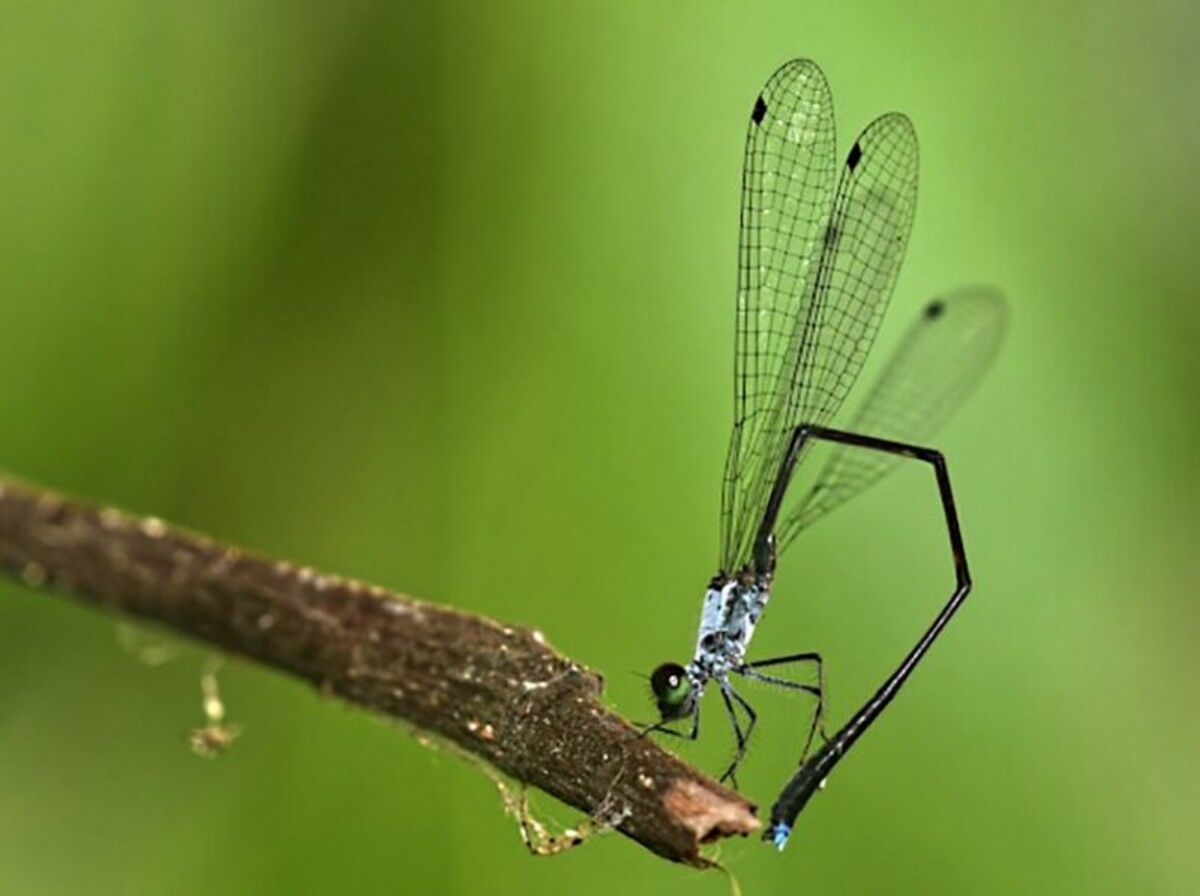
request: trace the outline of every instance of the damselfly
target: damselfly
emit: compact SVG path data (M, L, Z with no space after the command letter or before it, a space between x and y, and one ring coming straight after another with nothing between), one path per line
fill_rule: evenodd
M914 128L906 116L892 112L873 121L858 137L841 165L836 162L832 100L824 75L812 61L795 59L774 72L755 102L748 122L742 188L735 341L735 415L723 481L720 570L705 592L694 656L686 665L663 663L650 678L661 721L647 728L695 740L699 733L700 699L709 681L718 686L736 741L736 753L721 779L734 781L758 716L730 681L733 674L803 692L816 698L797 773L776 802L766 838L782 849L799 810L845 752L891 700L968 593L971 584L947 468L940 452L922 445L976 385L998 348L1005 316L1002 297L989 287L964 288L928 302L845 430L829 428L868 355L898 275L911 230L917 191L918 148ZM824 736L824 679L821 654L812 651L750 661L746 651L772 591L777 558L799 532L885 475L901 457L919 460L933 469L948 532L955 573L955 590L933 624L875 695L831 738ZM797 467L815 441L833 442L832 452L813 485L797 497L786 494ZM792 664L808 664L815 672L815 684L774 674ZM825 743L810 759L808 754L818 729ZM669 723L691 719L689 732L674 730Z

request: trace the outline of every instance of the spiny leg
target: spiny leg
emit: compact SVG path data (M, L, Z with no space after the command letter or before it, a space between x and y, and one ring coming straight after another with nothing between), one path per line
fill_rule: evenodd
M825 742L830 739L824 727L825 691L823 664L821 655L815 652L807 652L751 662L746 664L736 671L747 677L795 690L799 690L816 696L817 703L801 755L800 762L805 761L815 736L818 730ZM818 685L814 686L781 678L756 671L763 668L810 661L816 665Z
M745 740L727 688L723 685L721 689L722 697L732 726L734 731L737 745L735 756L730 765L720 777L719 782L724 783L727 779L731 782L734 788L738 788L736 776L736 770L745 753Z
M730 765L718 780L722 782L728 780L737 788L736 772L744 758L748 742L757 720L757 715L750 705L737 693L727 681L721 681L721 688L722 697L735 733L737 744L736 754ZM744 710L749 721L743 734L734 706L734 700Z
M727 684L729 695L742 707L749 720L744 736L745 744L748 746L749 741L757 722L757 714L747 701L730 685Z
M664 720L646 725L634 739L639 739L655 732L659 732L682 739L694 741L698 739L699 733L700 707L698 699L692 713L692 726L689 732L685 734L668 726L671 720Z

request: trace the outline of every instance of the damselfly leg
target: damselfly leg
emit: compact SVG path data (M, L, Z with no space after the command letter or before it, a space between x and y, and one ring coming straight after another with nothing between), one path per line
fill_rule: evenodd
M734 671L748 678L810 694L816 697L816 704L800 759L801 764L805 761L815 735L819 730L824 740L829 740L824 728L824 708L825 696L823 662L820 653L808 652L755 661L746 664ZM808 662L814 663L817 671L817 685L811 685L782 678L759 671L763 668Z
M721 692L736 739L736 751L734 759L719 779L722 783L728 779L737 789L736 771L745 757L747 745L757 721L757 714L747 702L737 693L727 679L721 679L720 684ZM747 715L748 721L746 729L742 731L734 706L735 701Z
M690 731L686 733L676 730L668 726L671 720L662 720L647 725L639 731L637 738L639 739L653 733L662 733L686 740L697 740L699 735L699 721L700 715L698 702L692 712L692 725Z

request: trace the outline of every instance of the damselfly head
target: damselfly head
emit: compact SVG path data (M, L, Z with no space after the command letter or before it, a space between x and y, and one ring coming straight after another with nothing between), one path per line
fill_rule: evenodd
M656 668L653 672L650 679L656 702L663 721L668 721L683 718L691 714L695 698L693 685L684 667L674 663L665 663Z

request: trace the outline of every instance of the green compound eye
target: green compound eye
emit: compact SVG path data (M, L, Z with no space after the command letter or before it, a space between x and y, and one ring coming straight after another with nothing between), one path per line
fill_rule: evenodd
M664 720L676 719L687 715L690 710L690 700L692 693L692 684L683 667L673 663L666 663L655 669L651 676L651 685L660 712Z

